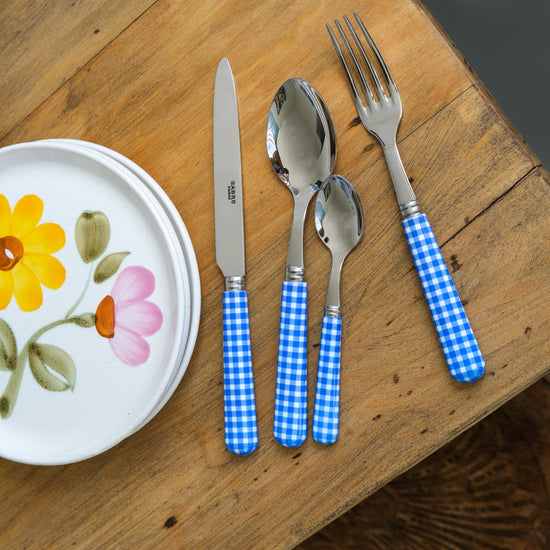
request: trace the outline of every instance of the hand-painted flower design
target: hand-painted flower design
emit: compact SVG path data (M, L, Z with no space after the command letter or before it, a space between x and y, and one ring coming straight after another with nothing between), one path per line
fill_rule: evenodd
M20 310L27 312L37 310L43 303L42 285L50 289L58 289L65 280L65 268L59 260L51 255L61 249L65 244L65 232L59 225L54 223L39 223L43 212L43 201L35 195L26 195L19 200L12 211L6 197L0 193L0 310L6 309L14 295Z
M100 303L96 312L96 329L99 334L108 339L114 353L124 363L131 366L136 366L144 363L150 355L150 347L144 337L154 335L160 328L164 319L158 306L146 300L153 293L155 286L154 275L146 268L138 266L132 266L123 270L118 276L110 293Z

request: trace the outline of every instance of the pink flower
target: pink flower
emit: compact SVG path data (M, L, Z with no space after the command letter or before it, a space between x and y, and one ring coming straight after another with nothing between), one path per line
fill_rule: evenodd
M96 312L96 328L99 334L108 339L114 354L124 363L131 366L136 366L144 363L150 355L150 347L144 337L154 335L162 326L163 316L158 306L146 300L153 293L155 286L154 275L146 268L138 266L133 266L125 269L118 275L110 294L101 301Z

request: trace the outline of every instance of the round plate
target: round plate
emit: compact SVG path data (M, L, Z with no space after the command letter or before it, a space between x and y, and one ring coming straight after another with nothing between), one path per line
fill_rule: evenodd
M158 410L180 375L183 356L194 346L195 336L188 340L191 324L189 269L183 263L172 220L143 180L123 166L87 149L48 142L33 142L0 149L0 344L1 348L0 373L0 457L33 464L62 464L84 459L108 449L146 423Z
M172 381L168 385L161 399L146 420L136 430L146 423L158 413L170 398L178 386L187 368L193 352L199 328L201 298L198 265L190 237L177 209L159 184L144 170L138 165L123 155L113 150L95 143L71 139L51 139L46 142L57 143L70 148L75 147L82 147L108 158L111 162L117 162L129 170L144 183L155 196L159 204L164 210L176 232L176 237L179 243L175 248L182 253L190 287L190 309L188 335L186 345L182 347L182 356L179 362L179 368L174 372Z

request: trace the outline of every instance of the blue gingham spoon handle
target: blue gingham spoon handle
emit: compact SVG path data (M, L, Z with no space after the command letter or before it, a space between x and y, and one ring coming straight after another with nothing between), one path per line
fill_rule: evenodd
M332 444L337 440L339 431L340 372L341 354L341 327L342 321L340 317L334 317L324 316L322 326L314 409L312 434L314 439L321 444Z
M274 437L282 445L289 447L295 447L300 445L305 441L307 434L307 283L284 281L282 294L277 370L274 421Z
M459 382L471 382L480 378L484 374L485 362L465 312L426 215L421 214L402 221L404 230L442 348L452 377Z
M232 452L238 455L245 455L251 453L258 445L258 436L252 363L247 292L243 290L236 291L224 291L223 296L223 336L224 374L224 409L225 439L226 447Z

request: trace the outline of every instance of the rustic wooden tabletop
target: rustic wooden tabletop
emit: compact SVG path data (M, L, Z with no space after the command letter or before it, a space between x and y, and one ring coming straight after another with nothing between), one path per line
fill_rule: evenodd
M159 182L178 208L193 241L201 275L202 297L201 325L193 358L180 386L161 412L138 433L97 457L67 466L37 467L1 460L0 546L7 548L290 548L464 431L544 375L549 369L550 333L548 292L550 177L417 0L316 2L264 1L251 5L243 0L178 2L147 0L41 1L9 0L0 7L0 146L53 137L84 139L115 149L139 164ZM271 169L265 149L265 126L272 97L282 82L295 75L306 79L320 91L333 115L339 145L335 171L347 177L359 191L365 212L364 239L345 264L342 285L343 321L341 431L338 443L324 448L309 438L303 446L291 450L275 443L272 434L280 295L289 236L292 200ZM404 113L398 136L401 155L420 202L429 217L487 362L486 376L471 385L459 385L449 376L400 224L400 217L381 148L358 122L348 87L324 25L355 10L361 14L390 67L403 99ZM228 56L235 76L240 111L248 288L260 442L253 455L238 458L225 449L223 436L222 338L221 305L223 278L215 263L213 218L212 109L215 69L221 57ZM329 254L316 235L310 213L305 236L309 294L309 329L310 419L322 314L330 265Z

